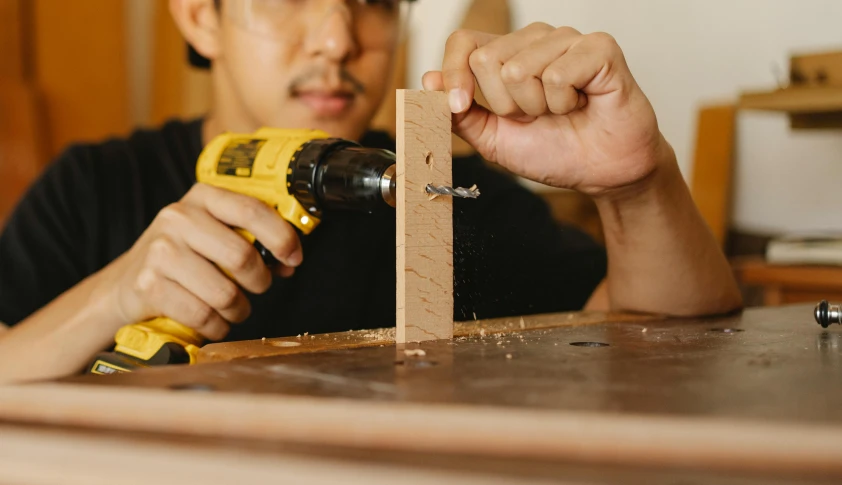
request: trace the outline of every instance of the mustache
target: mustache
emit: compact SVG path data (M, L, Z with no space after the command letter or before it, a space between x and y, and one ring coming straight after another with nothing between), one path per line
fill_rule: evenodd
M328 78L330 73L328 68L317 67L295 78L290 84L289 93L294 93L314 80L320 80ZM349 87L351 91L357 94L361 94L365 93L365 85L355 77L346 69L343 67L339 69L338 75L343 87Z

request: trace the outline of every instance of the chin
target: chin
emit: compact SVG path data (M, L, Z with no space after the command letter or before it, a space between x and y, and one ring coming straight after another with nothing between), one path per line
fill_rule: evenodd
M295 124L294 128L318 129L323 131L333 137L355 140L359 139L369 128L371 120L369 117L346 115L342 116L325 117L323 116L308 116L299 118L301 124ZM288 119L286 124L289 124Z

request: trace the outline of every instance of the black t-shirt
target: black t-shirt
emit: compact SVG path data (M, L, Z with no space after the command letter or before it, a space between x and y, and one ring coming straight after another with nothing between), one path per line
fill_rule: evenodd
M0 321L13 326L129 249L164 206L180 199L195 182L195 163L202 149L201 120L172 121L156 130L137 130L126 138L70 147L49 166L23 197L0 236ZM472 157L453 160L453 181L456 186L479 186L482 195L477 199L454 199L454 320L462 320L565 311L580 309L606 272L606 251L581 231L556 224L543 201L508 176L485 165L484 160ZM291 279L276 278L268 293L249 296L253 313L244 324L234 325L226 340L237 340L395 326L395 213L375 214L340 212L325 214L320 225L302 240L305 259ZM367 146L395 150L395 141L383 133L371 132L361 142Z

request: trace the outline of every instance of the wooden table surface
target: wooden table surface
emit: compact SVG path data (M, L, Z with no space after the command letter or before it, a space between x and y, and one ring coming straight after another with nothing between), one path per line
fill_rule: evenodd
M389 330L276 340L301 345L274 345L259 341L208 349L220 362L152 369L125 375L73 377L59 382L0 388L0 435L16 439L0 439L0 456L12 456L19 469L34 473L38 448L56 456L75 450L78 465L97 452L110 453L123 446L166 468L183 455L185 463L206 456L255 477L262 473L303 473L299 468L279 466L300 458L312 461L312 484L350 474L372 484L410 469L413 478L464 483L529 483L549 480L558 483L840 483L842 470L842 327L823 329L813 321L812 304L747 310L742 315L713 319L678 319L586 314L552 315L463 324L454 340L400 347L389 341ZM265 462L237 465L243 449L254 449L254 456L275 457ZM203 483L227 483L219 471L204 474ZM0 457L0 484L18 477L8 470ZM136 473L161 481L149 468ZM266 348L257 359L248 348ZM43 484L41 475L20 475ZM341 347L343 337L354 345Z

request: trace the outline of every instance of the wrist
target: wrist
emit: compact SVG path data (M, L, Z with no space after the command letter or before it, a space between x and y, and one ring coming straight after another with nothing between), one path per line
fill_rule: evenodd
M637 204L649 200L658 199L658 196L675 189L675 181L682 178L674 149L661 134L656 146L652 151L653 167L645 176L632 183L601 192L592 198L598 207L625 206L629 204Z
M88 299L88 306L91 317L97 322L101 322L111 330L115 332L121 327L134 322L128 320L122 308L118 274L121 270L118 259L92 276L92 285Z
M684 198L690 198L678 165L674 150L664 138L660 137L659 145L654 151L654 167L649 174L632 184L614 189L593 198L600 215L606 235L618 241L626 240L623 234L626 229L634 229L641 225L651 224L656 219L669 213L682 204Z

